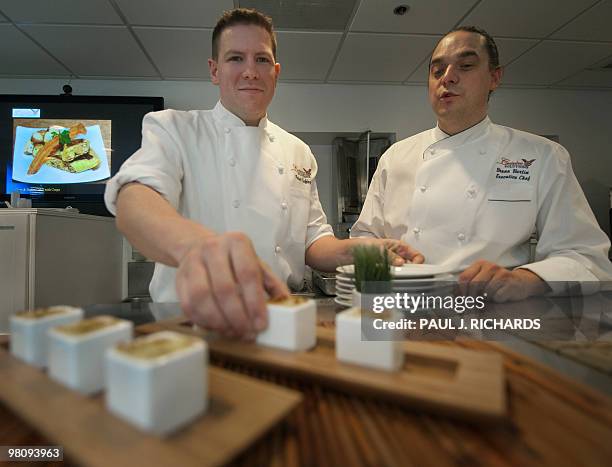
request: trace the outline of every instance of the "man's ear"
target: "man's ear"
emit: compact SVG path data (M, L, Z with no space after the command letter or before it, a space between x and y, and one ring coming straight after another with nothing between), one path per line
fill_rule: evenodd
M208 62L209 71L212 83L217 85L219 84L218 73L218 66L217 61L209 57Z
M280 63L275 63L275 76L277 80L278 78L281 70L281 66Z
M502 66L498 66L496 69L491 71L491 75L492 79L489 91L493 91L500 85L504 70Z

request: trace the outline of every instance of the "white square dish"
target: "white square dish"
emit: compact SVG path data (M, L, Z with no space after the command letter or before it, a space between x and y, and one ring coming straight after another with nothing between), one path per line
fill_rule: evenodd
M106 354L106 406L111 412L142 429L160 435L166 435L176 430L197 417L206 410L208 403L208 380L207 376L208 358L207 346L204 340L174 332L164 331L135 339L130 343L121 343L109 349Z
M268 301L268 327L257 336L256 343L292 351L303 351L312 348L316 343L316 304L314 300L299 296L291 296L284 299Z
M47 366L48 342L47 331L52 327L79 321L83 315L83 309L69 306L53 306L51 307L19 312L10 317L10 350L13 355L36 367L42 368Z
M73 323L54 327L48 331L49 343L48 369L50 377L63 384L84 394L92 394L103 389L105 384L104 375L104 358L106 350L119 342L128 342L132 339L133 325L130 321L123 320L109 316L98 316Z
M353 307L336 315L336 358L343 362L390 371L397 371L403 366L404 358L402 341L393 339L401 339L401 335L396 330L390 330L377 332L377 338L386 340L365 340L362 331L362 319L371 320L380 319L384 321L397 321L399 314L391 309L379 314L369 313L364 312L358 307Z

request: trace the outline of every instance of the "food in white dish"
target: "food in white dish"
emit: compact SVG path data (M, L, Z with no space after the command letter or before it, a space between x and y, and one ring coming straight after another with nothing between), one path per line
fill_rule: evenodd
M169 434L193 420L205 411L208 405L208 379L207 375L208 361L207 345L203 340L175 332L164 331L135 339L129 343L120 343L109 349L106 354L106 406L112 413L146 431L161 435Z
M256 340L258 344L294 351L303 351L312 348L316 343L316 304L314 300L298 296L290 296L290 297L278 300L268 301L268 327L258 335Z
M84 394L93 394L103 389L105 385L104 374L104 360L106 350L119 342L128 342L132 339L133 324L128 321L109 316L98 316L74 323L51 328L48 333L49 339L49 355L48 364L50 377L67 386Z
M53 306L49 307L18 312L10 318L10 350L13 355L36 367L42 368L47 366L48 356L48 338L47 333L49 329L55 326L72 323L82 319L83 309L69 306Z

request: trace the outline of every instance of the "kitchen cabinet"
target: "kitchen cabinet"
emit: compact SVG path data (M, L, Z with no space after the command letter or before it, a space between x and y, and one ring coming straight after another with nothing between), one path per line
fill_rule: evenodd
M125 266L123 256L123 238L116 228L113 218L85 215L64 210L46 209L0 209L0 333L8 331L8 317L16 311L36 307L63 304L81 306L96 303L120 303L125 293Z

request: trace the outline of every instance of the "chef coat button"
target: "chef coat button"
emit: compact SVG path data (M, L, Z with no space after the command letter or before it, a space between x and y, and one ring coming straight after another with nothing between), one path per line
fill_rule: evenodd
M229 134L231 132L231 128L225 128L225 133Z
M417 235L421 232L420 228L416 227L413 228L413 232L416 236Z
M236 160L234 158L230 158L232 159L228 159L230 160L228 161L230 166L234 167L236 164Z
M461 232L457 234L457 239L460 241L464 241L466 238L465 234Z
M234 200L232 204L234 208L238 208L240 205L240 201L238 200Z
M286 202L282 202L281 205L282 210L287 210L287 206L288 207Z
M420 185L420 190L422 193L426 192L427 188L427 186L423 185L421 187Z
M275 141L275 137L273 135L269 135L269 140L270 142L274 142Z
M436 151L435 149L430 149L429 152L431 155L435 155Z
M278 167L278 172L281 176L284 172L284 167Z
M485 155L487 152L488 151L484 148L480 148L479 151L479 152L481 155Z
M471 188L467 190L467 196L470 198L474 198L476 194L476 190L473 188Z
M275 253L277 253L277 254L281 252L281 247L277 245L275 248Z

